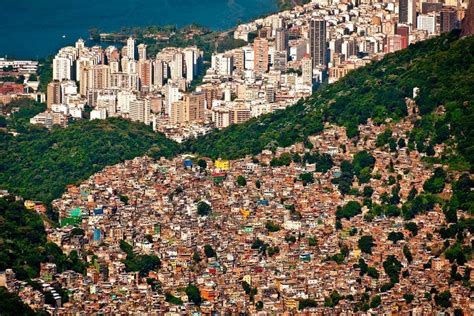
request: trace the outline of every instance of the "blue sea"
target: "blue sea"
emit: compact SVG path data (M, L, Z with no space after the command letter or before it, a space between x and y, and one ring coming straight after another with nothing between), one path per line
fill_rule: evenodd
M0 6L0 57L25 58L40 58L55 53L59 48L74 43L78 37L88 38L88 29L97 28L105 32L116 31L124 27L173 24L179 27L194 23L212 28L216 30L223 30L235 26L238 21L246 21L259 16L276 11L276 0L81 0L2 0Z

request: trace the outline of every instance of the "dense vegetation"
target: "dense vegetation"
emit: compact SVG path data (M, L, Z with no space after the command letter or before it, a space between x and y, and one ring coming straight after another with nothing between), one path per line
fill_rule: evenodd
M280 11L292 9L294 6L299 5L303 5L308 3L312 0L277 0L278 11L279 9Z
M24 280L38 276L41 262L52 262L56 264L59 272L71 269L82 273L86 270L83 263L78 257L77 252L73 251L69 256L64 255L59 247L55 244L47 241L42 219L36 212L26 210L21 201L17 201L12 197L0 198L0 272L12 267L18 279Z
M372 118L375 123L382 123L388 118L399 119L407 114L405 97L412 97L413 88L420 87L420 93L416 100L423 118L418 122L410 138L410 142L416 145L418 150L423 152L432 145L453 135L459 144L458 149L462 156L470 165L474 165L473 129L474 119L473 107L470 103L474 98L474 37L459 39L458 33L455 32L411 45L406 49L386 56L381 60L354 71L338 82L323 88L307 100L301 100L289 108L249 120L245 124L235 125L186 142L187 150L209 157L238 158L248 154L255 155L265 148L272 149L278 146L285 147L297 142L305 141L308 136L322 131L324 120L345 126L350 137L358 136L357 126ZM432 112L440 105L444 105L447 113L434 119Z
M125 264L127 272L138 272L141 277L147 276L149 272L159 269L161 266L161 261L157 256L153 255L136 255L133 251L133 247L125 241L121 239L120 244L120 249L127 254L127 258L122 262Z
M0 132L0 179L1 187L25 198L49 202L53 199L59 197L67 185L81 181L108 165L112 165L124 160L147 154L153 157L172 156L178 151L178 145L161 134L153 132L150 128L138 123L134 123L120 119L111 119L107 120L82 121L71 124L67 129L55 128L50 131L42 128L31 126L17 136L12 135L4 132Z
M36 312L30 308L27 304L23 303L20 298L16 295L7 291L5 287L0 287L0 303L1 311L0 315L5 316L11 316L22 315L26 316L41 315L48 315L47 313L39 312L41 313Z

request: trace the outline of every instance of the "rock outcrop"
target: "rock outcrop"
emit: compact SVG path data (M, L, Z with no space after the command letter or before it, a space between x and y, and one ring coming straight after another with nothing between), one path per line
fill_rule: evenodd
M461 36L469 36L474 34L474 0L471 0L469 4L464 18L461 25L462 31Z

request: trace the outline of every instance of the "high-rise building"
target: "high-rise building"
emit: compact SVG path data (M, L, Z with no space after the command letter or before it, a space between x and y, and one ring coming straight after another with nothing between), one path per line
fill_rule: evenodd
M170 115L172 103L177 101L181 99L181 94L177 85L168 83L165 87L164 91L166 104L165 105L165 113Z
M83 39L81 38L80 38L76 41L75 46L75 48L79 51L83 49L84 49L85 45L85 43Z
M313 75L313 69L311 56L310 58L309 55L306 55L302 60L301 64L302 68L302 72L303 84L308 85L312 85Z
M61 83L58 81L53 81L48 84L47 89L47 109L51 109L53 104L57 104L61 103Z
M146 60L139 60L138 65L138 73L140 81L140 90L143 91L150 88L152 84L152 71L153 73L152 64L152 60L148 60L144 59Z
M205 116L205 97L204 93L200 92L196 92L185 95L184 100L186 104L187 110L189 116L188 121L191 122L204 122L206 117Z
M402 43L402 36L397 34L395 35L391 35L387 36L386 40L385 51L387 53L391 53L402 49L403 48Z
M216 100L220 99L221 93L218 85L206 84L199 87L200 91L204 93L205 97L206 107L207 109L211 109L213 101Z
M96 65L92 67L92 83L91 88L94 89L106 89L110 87L110 77L111 79L110 67L107 65L99 64L101 65Z
M130 107L129 116L132 121L138 121L148 125L150 124L150 113L151 115L150 106L150 102L147 98L142 100L132 100L130 103Z
M266 101L270 103L274 103L276 99L276 94L275 87L271 85L267 85L265 89L265 95Z
M313 68L319 65L327 65L327 53L326 30L326 20L319 18L310 21L310 51L311 57L313 61Z
M406 25L397 25L396 34L401 36L401 49L404 49L408 47L409 31L409 27Z
M177 52L173 55L172 59L171 68L171 79L175 80L183 78L184 71L183 62L184 57L182 53L181 52Z
M247 70L253 70L254 68L254 49L250 46L246 46L242 49L244 53L244 69Z
M176 101L171 104L170 118L170 122L172 125L181 124L187 122L189 117L188 108L183 100L178 100L180 101Z
M401 23L405 23L411 26L412 28L416 28L416 18L417 20L416 11L416 0L399 0L399 22Z
M417 23L418 29L427 31L429 35L430 34L434 34L436 31L436 19L434 15L430 15L420 14L417 18Z
M127 41L127 57L132 60L136 59L135 58L135 40L133 38L129 37Z
M139 61L146 60L147 58L147 45L142 43L137 46L138 51Z
M286 29L284 28L277 28L275 32L275 50L278 51L286 51L288 48L288 34Z
M234 66L237 71L244 71L245 69L245 58L244 51L241 49L236 49L232 51L233 60Z
M53 60L53 80L71 80L72 78L72 61L69 57L56 56Z
M211 68L216 71L217 74L224 76L231 76L233 71L234 64L233 63L233 55L229 54L217 54L212 56L211 64Z
M184 59L186 78L186 82L190 82L196 78L199 74L201 72L203 52L197 48L195 47L188 47L183 50L184 54Z
M254 42L254 71L257 72L263 73L268 71L269 60L268 51L269 51L269 47L268 40L264 38L256 38Z
M445 8L440 11L440 32L442 33L449 32L455 28L456 28L457 18L456 10L453 8Z
M274 52L273 65L273 69L275 70L284 71L282 72L286 71L287 67L287 61L288 57L287 55L287 51L276 51Z
M164 72L164 63L162 60L158 59L156 59L153 63L153 85L159 88L161 88L164 84L164 77L165 79Z

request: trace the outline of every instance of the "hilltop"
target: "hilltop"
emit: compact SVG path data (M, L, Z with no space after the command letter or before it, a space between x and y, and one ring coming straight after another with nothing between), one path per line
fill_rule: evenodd
M110 119L106 120L80 121L74 123L66 129L55 128L50 131L32 126L15 136L4 132L0 132L0 181L2 188L28 199L40 200L47 203L61 195L67 185L83 180L107 166L129 159L147 154L153 157L171 156L178 152L178 144L168 139L162 134L153 132L151 128L139 123L135 123L121 119Z
M308 136L321 132L326 121L347 127L348 137L358 137L358 124L364 124L369 117L376 123L382 123L388 118L397 120L407 115L405 98L413 96L413 88L418 87L421 93L414 99L419 107L422 118L416 125L410 136L411 141L416 144L418 150L424 152L437 142L443 142L453 136L458 144L458 151L471 166L474 164L474 154L472 129L474 120L472 103L474 95L474 37L459 39L459 32L454 32L411 45L406 49L386 56L381 60L351 72L337 83L323 87L306 100L301 100L295 105L282 110L253 119L243 124L235 125L188 141L185 145L186 149L197 154L214 158L220 157L231 159L257 154L266 148L285 147L298 142L305 142ZM430 114L441 105L445 106L446 114L436 119ZM467 164L464 160L461 164L465 168Z

